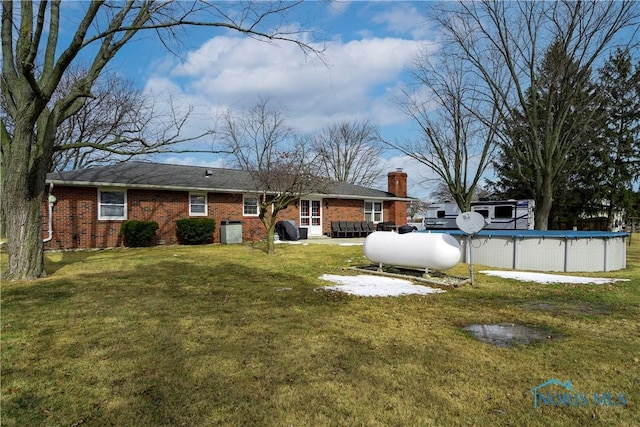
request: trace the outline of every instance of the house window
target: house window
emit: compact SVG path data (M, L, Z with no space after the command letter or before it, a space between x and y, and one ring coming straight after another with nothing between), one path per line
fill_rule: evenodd
M99 220L126 220L126 202L127 204L126 190L98 190L98 212Z
M207 193L189 193L189 216L207 216Z
M244 195L243 200L243 216L257 216L259 211L258 206L258 197L254 195Z
M365 201L364 206L364 221L381 222L383 219L382 202L377 202Z
M306 227L310 225L310 201L308 200L300 200L300 225L304 227Z

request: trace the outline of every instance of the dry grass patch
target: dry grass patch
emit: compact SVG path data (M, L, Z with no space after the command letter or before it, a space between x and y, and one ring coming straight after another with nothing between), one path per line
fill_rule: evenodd
M2 284L2 425L368 425L479 425L640 425L640 238L634 237L628 270L604 275L632 280L609 285L540 285L477 275L475 287L467 286L436 295L389 298L365 298L318 290L329 283L317 279L322 274L354 274L342 269L362 262L361 247L282 245L272 257L249 245L178 247L47 254L47 279ZM575 388L585 392L607 391L627 393L627 407L546 407L534 409L531 388L551 378L570 379ZM500 348L481 343L460 328L467 324L514 322L558 331L564 338L526 346ZM460 264L449 273L465 276L468 267Z

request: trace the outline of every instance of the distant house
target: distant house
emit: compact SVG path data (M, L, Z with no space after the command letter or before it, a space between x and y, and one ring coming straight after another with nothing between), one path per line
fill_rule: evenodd
M43 231L46 250L59 249L79 249L119 247L123 244L120 232L121 223L125 220L152 220L158 223L156 244L177 244L176 223L177 219L202 217L213 218L217 224L213 242L220 243L220 224L225 220L240 221L242 225L242 240L247 242L263 240L266 235L258 216L258 195L262 192L255 185L249 172L238 170L138 162L127 162L108 166L47 174L47 184L53 201L50 218L47 196L43 205ZM308 237L330 236L332 221L356 221L391 222L401 225L407 221L407 174L399 169L388 174L388 190L384 191L345 183L334 182L322 193L306 195L277 215L280 220L292 220L301 228L306 228Z

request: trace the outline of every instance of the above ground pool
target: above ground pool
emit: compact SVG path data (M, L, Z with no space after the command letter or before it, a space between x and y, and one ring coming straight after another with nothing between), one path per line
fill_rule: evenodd
M612 271L626 268L626 248L628 233L592 231L534 230L483 230L472 236L469 249L467 236L460 230L432 230L427 232L448 233L458 240L463 248L463 262L468 262L470 248L472 252L473 263L492 267L522 270L543 271L581 272Z

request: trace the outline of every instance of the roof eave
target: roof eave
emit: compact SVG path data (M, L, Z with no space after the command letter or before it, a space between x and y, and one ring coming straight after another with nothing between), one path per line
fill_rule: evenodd
M334 194L313 194L312 196L327 198L345 198L361 200L373 200L396 201L404 201L409 202L416 199L410 197L384 196L376 196L356 195Z
M139 189L160 190L183 191L202 191L220 193L240 193L255 192L255 190L231 189L225 189L205 187L198 187L170 186L164 185L142 184L118 183L110 182L88 181L69 181L52 179L45 182L56 185L84 187L88 186L110 188L124 188Z
M57 179L49 179L45 182L49 184L69 186L86 187L86 186L110 188L122 188L179 191L202 191L214 193L232 193L236 194L251 193L263 193L259 190L252 190L236 188L223 188L197 187L174 186L147 184L116 183L112 182L90 181L69 181ZM331 193L332 194L308 194L312 197L333 198L346 198L354 200L370 200L393 201L404 201L409 202L415 199L407 197L385 196L377 196L355 195ZM275 191L268 191L267 194L275 194Z

